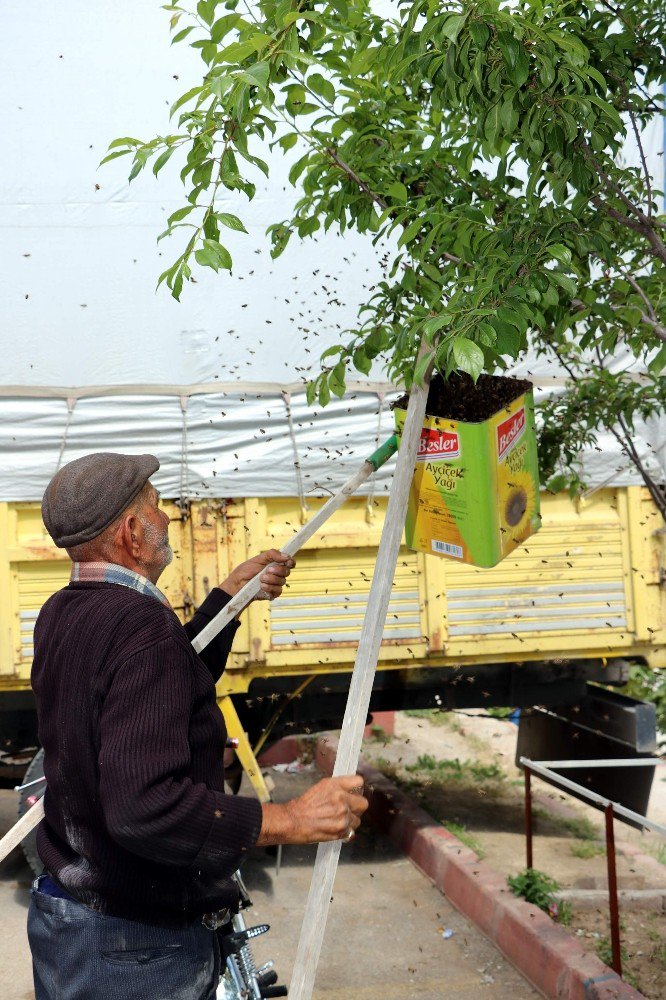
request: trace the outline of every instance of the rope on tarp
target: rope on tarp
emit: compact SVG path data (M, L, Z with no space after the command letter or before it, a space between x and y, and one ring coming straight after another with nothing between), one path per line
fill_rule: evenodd
M69 431L76 403L76 399L72 397L68 397L66 400L67 408L67 416L59 451L55 472L56 473L60 470L66 446Z
M309 508L305 494L300 459L291 409L291 393L284 389L282 396L285 406L289 432L294 458L294 465L300 509L301 523L305 524Z
M286 383L264 382L217 382L179 385L173 384L133 384L98 385L74 387L23 385L0 385L0 398L48 398L75 399L120 396L184 396L189 397L197 395L254 395L259 398L263 395L280 395L286 391L293 395L300 394L305 395L306 387L303 382ZM401 392L405 389L388 382L355 382L347 382L348 393Z

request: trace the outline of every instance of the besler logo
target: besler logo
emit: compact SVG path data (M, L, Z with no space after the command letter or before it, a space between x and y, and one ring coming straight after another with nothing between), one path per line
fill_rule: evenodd
M428 461L446 459L458 459L461 453L459 435L454 432L441 431L435 428L423 428L417 457L417 461Z
M498 425L497 430L497 437L498 459L501 461L512 448L522 435L525 429L525 409L523 407L510 417Z

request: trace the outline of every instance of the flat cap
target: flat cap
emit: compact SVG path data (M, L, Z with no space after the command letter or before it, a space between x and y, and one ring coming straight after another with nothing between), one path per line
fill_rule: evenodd
M154 455L125 455L113 453L94 453L68 463L55 474L48 485L42 501L43 522L57 547L69 548L91 540L101 534L127 507L139 493L148 480L161 466Z

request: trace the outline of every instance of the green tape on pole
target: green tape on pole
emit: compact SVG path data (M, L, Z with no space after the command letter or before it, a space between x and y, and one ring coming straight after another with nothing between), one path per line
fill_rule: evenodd
M366 461L370 463L376 471L392 457L396 452L398 448L398 437L394 434L377 449Z

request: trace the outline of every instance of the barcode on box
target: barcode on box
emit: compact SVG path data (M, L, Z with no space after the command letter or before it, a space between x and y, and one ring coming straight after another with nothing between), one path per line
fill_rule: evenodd
M433 539L431 543L433 551L458 558L463 558L463 551L462 547Z

